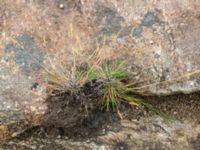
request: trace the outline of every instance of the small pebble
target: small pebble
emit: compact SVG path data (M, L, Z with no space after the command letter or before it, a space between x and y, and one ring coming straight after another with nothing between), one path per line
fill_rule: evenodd
M155 41L151 40L148 42L152 45L155 43L153 42Z
M59 8L62 9L64 9L64 4L59 4Z

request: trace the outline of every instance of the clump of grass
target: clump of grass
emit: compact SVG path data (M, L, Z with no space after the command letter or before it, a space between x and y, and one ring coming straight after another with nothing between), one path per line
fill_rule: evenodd
M128 73L124 70L123 69L123 63L122 63L118 61L112 61L114 62L109 62L101 67L99 69L97 72L99 78L103 78L104 80L103 98L101 104L102 104L102 108L106 108L108 111L111 106L113 109L118 108L120 98L121 100L124 94L125 95L128 91L124 85L125 84L121 81L128 77Z
M129 73L124 69L126 64L122 61L116 60L112 60L114 61L107 61L103 63L98 64L94 64L88 67L87 68L86 70L82 71L77 71L77 81L81 84L79 85L83 85L95 79L96 80L102 80L103 82L103 87L102 91L99 91L102 93L102 97L99 103L100 108L108 111L112 108L117 110L119 114L120 114L118 109L121 102L125 102L131 105L134 105L138 107L143 108L143 103L132 94L131 93L131 89L129 85L133 85L128 82L126 83L127 78L129 77Z
M136 84L151 80L151 78L139 81L135 81L129 80L130 73L126 71L126 63L123 61L119 61L118 59L114 60L102 60L101 55L100 49L97 49L93 54L88 57L90 59L86 63L86 68L82 69L78 68L76 54L75 50L73 50L74 57L73 59L73 63L70 67L66 68L62 65L64 63L59 62L56 66L49 57L49 63L51 67L49 68L40 63L37 59L32 56L35 60L35 61L39 63L44 70L47 81L48 94L52 94L56 91L62 93L67 91L76 92L87 83L93 80L103 80L103 88L101 92L103 93L99 105L103 109L108 111L112 108L117 110L118 114L121 116L119 112L119 106L122 102L130 104L142 109L148 108L149 110L153 111L162 116L167 117L164 113L157 109L153 106L147 103L146 103L135 95L146 95L144 88L149 86L153 84L149 84L139 87ZM169 81L164 81L167 82Z
M129 81L130 73L125 70L126 66L124 61L114 60L112 61L107 61L98 65L92 65L88 67L83 71L77 71L77 80L82 86L88 82L90 82L93 80L99 80L103 81L103 87L101 92L103 93L100 102L99 100L99 105L102 110L106 110L108 111L111 109L117 110L117 111L121 119L123 117L122 116L119 110L119 107L121 103L126 103L130 105L135 106L141 109L147 109L154 112L159 115L166 119L174 119L173 117L166 114L162 112L158 109L150 104L139 98L138 97L138 96L142 96L146 95L146 94L145 90L144 90L139 87L137 87L137 84L147 80L138 81L134 81L130 80Z

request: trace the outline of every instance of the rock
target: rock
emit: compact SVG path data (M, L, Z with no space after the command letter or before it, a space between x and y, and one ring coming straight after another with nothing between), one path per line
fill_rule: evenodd
M200 63L198 57L200 55L199 46L200 41L198 37L200 24L199 19L200 12L195 9L199 7L200 3L196 1L184 0L184 2L179 0L163 2L157 1L136 1L126 0L125 2L113 1L83 1L70 1L66 2L62 1L50 1L42 3L38 1L31 3L19 3L15 5L24 10L24 14L17 13L18 7L10 9L9 2L4 2L6 7L1 10L13 12L7 15L1 28L3 29L2 35L5 35L3 42L11 35L15 35L18 33L28 32L33 34L39 45L43 46L43 51L50 53L52 49L54 54L61 55L66 52L65 59L72 60L70 53L72 47L77 47L77 43L73 41L74 37L78 36L81 47L81 50L86 49L94 49L96 45L96 40L101 44L106 41L105 55L110 54L106 57L112 57L119 56L124 58L129 61L130 66L137 66L137 72L141 72L141 70L147 70L138 78L146 78L153 77L152 81L144 83L145 85L149 84L147 90L148 92L159 95L164 94L172 94L178 92L188 93L200 90L199 79L199 73ZM19 51L15 57L15 62L19 64L32 65L32 69L37 69L38 67L28 55L24 54L23 50L19 50L19 47L15 47L12 51ZM55 4L62 4L66 6L66 10L60 11ZM35 47L31 51L35 51L33 55L41 55L39 62L43 56L37 51L37 47ZM8 44L5 51L9 51L14 46ZM32 18L28 20L24 15L26 13ZM70 35L70 28L73 27L73 35ZM18 39L26 38L24 34L21 38L19 35ZM43 13L47 5L49 9ZM18 20L13 16L18 15ZM34 14L37 9L38 15ZM24 25L20 28L18 24ZM30 40L27 44L32 44ZM71 43L66 46L66 42ZM10 29L13 33L9 34ZM126 51L123 51L125 47ZM122 50L124 56L122 56ZM164 82L161 84L158 82Z
M40 69L41 67L40 63L41 64L43 60L43 55L40 49L34 44L32 40L29 36L25 35L21 34L23 35L20 35L16 36L16 41L19 43L15 44L17 45L11 44L6 45L5 49L4 50L5 54L8 54L14 52L14 58L13 58L16 65L19 65L23 72L28 75L31 70L36 71Z
M64 5L63 4L59 4L59 8L62 9L64 9Z
M176 122L164 121L162 118L155 116L148 118L142 118L144 119L134 121L124 120L121 121L121 128L119 131L115 132L111 130L102 135L92 138L88 141L84 140L80 141L68 139L67 140L63 138L59 139L55 138L50 138L43 136L37 133L31 134L29 133L26 137L18 139L17 138L9 142L4 143L0 143L0 149L8 150L13 149L28 149L33 150L31 149L45 150L50 148L53 149L58 149L65 150L63 149L92 150L130 150L134 149L135 150L148 149L169 150L173 149L174 150L180 150L178 149L188 150L199 149L199 134L198 134L200 127L199 125L195 126L192 122L184 122L174 121Z
M109 39L112 38L113 34L118 34L117 40L118 44L116 45L123 45L123 47L127 48L128 61L139 67L141 70L146 69L146 72L143 72L146 78L153 75L154 80L150 83L156 83L149 86L147 90L151 93L159 95L166 94L172 94L178 92L190 93L200 89L199 81L200 65L198 56L200 56L199 45L200 41L198 38L200 24L199 19L199 11L193 11L200 6L200 2L189 1L185 0L184 3L178 0L165 2L155 1L157 2L131 1L128 0L122 3L117 1L107 2L102 1L93 5L97 5L100 7L97 11L96 17L98 21L95 23L101 37L105 36ZM115 51L115 55L121 52L119 48L115 47L119 52ZM106 20L110 17L114 18L110 22ZM127 37L127 35L132 35L132 37ZM104 17L104 21L100 19ZM159 84L159 82L163 82L163 84ZM148 82L143 84L149 84Z
M116 143L112 146L117 150L121 148L127 149L134 149L138 150L143 149L162 149L167 150L176 149L174 150L183 149L187 150L192 149L192 145L197 146L194 144L198 143L198 137L194 140L191 142L186 138L192 139L192 137L196 137L199 129L199 126L194 127L192 124L188 123L182 123L178 121L172 122L167 122L160 118L161 117L155 117L149 118L148 117L148 121L144 118L138 121L134 121L122 120L121 122L122 128L119 132L115 132L109 131L106 135L100 136L97 138L97 142L104 143L108 145L113 145L110 143ZM194 131L195 132L191 132L191 131L193 127Z
M34 125L38 125L41 117L44 113L46 108L43 97L42 99L43 90L38 91L33 89L38 89L39 85L38 83L35 83L34 78L36 79L37 74L41 67L35 60L42 62L42 53L33 42L27 35L21 35L16 37L16 39L21 45L16 45L11 43L6 46L4 50L5 54L1 57L0 62L1 67L0 68L0 85L1 83L0 92L0 132L1 130L0 136L0 140L4 140L8 138L17 136L19 134Z
M180 92L188 93L200 90L200 79L199 75L200 71L200 40L199 36L200 32L200 2L193 0L169 0L165 1L153 0L155 1L127 0L122 1L114 0L75 0L64 1L56 0L42 1L38 0L32 1L16 1L8 0L6 1L0 1L0 98L0 123L1 139L13 136L21 132L25 129L29 127L40 123L41 116L45 113L46 105L43 98L45 95L45 77L41 76L43 69L43 62L47 65L55 65L64 60L69 65L73 60L73 52L77 53L77 59L81 62L89 58L84 55L84 51L91 51L95 49L97 44L102 46L102 55L109 59L119 57L128 61L131 69L132 68L141 75L136 79L147 78L153 79L140 85L146 87L147 92L159 95ZM61 10L57 5L62 3L65 7Z

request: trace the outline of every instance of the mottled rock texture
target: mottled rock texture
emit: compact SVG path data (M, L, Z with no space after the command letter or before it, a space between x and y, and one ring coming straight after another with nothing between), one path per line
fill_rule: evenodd
M148 76L154 75L154 81L163 82L165 84L155 84L148 89L151 92L157 94L171 94L175 92L191 92L199 90L199 74L200 64L199 60L200 52L200 41L198 37L200 25L199 16L199 11L194 9L200 7L200 3L196 1L178 1L180 0L172 1L131 1L127 0L122 2L117 1L103 2L103 1L94 3L94 5L100 7L96 13L97 18L96 27L98 28L99 34L102 38L102 34L109 38L114 34L116 35L116 42L126 48L128 56L126 58L131 63L138 66L143 69L148 68L146 72L142 73ZM116 48L120 52L121 54L120 48ZM192 71L194 76L190 76ZM174 82L167 82L172 80Z
M53 65L58 60L63 60L70 64L73 59L72 50L76 52L81 57L77 57L82 61L88 57L84 57L83 52L92 51L96 48L97 42L102 48L102 54L109 59L116 57L121 57L129 62L130 69L137 68L136 72L140 72L143 74L138 78L147 78L153 76L153 80L145 84L153 84L147 87L148 92L159 95L164 94L172 94L176 92L184 92L188 93L200 90L200 79L199 75L200 65L200 8L200 1L196 0L167 0L163 1L155 0L125 0L121 1L115 0L42 0L20 0L16 1L10 0L0 0L0 101L0 139L13 136L27 128L40 122L40 118L45 111L46 107L43 97L45 94L45 87L41 85L46 80L41 75L43 63L48 65L49 57ZM65 6L60 9L59 4ZM163 82L163 84L156 84L159 82Z
M9 41L11 36L16 38L19 43L22 39L26 41L25 47L33 47L28 49L28 53L42 61L43 55L52 53L59 56L65 55L66 60L72 60L70 53L74 47L81 53L83 51L94 50L97 42L105 45L103 53L109 57L113 57L117 56L122 57L129 61L130 66L136 66L141 69L135 70L139 72L144 69L143 75L146 77L153 75L154 79L150 83L164 81L164 84L154 84L147 89L153 94L171 94L175 92L191 92L199 90L199 75L200 65L199 67L200 46L199 33L200 23L199 19L200 11L196 8L200 8L200 2L192 0L188 0L146 1L131 1L133 0L118 1L112 0L108 1L100 0L91 0L83 1L79 0L75 1L19 1L14 5L9 5L11 1L1 2L2 11L1 20L1 43L2 51L9 52L17 52L14 61L19 65L23 64L26 71L38 69L38 65L33 61L36 61L17 46L12 45ZM30 36L39 44L40 52L30 39L24 39ZM77 35L79 38L79 44L78 46L76 40ZM61 10L59 7L60 3L64 6Z

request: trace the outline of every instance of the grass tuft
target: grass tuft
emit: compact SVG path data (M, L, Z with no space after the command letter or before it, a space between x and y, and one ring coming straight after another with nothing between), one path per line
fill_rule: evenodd
M104 85L102 90L103 94L102 98L100 101L100 106L102 110L104 110L103 109L108 111L111 109L117 110L118 113L120 118L122 118L122 116L120 112L119 113L119 108L121 103L127 103L130 105L135 106L141 109L147 109L161 116L165 119L170 120L174 119L173 117L164 113L157 108L146 102L145 102L136 96L137 95L146 95L145 91L140 88L136 87L137 83L140 83L144 81L135 81L133 82L129 80L128 79L130 75L125 69L126 67L125 65L126 63L122 61L116 60L112 60L114 61L109 61L95 67L87 67L89 68L84 71L86 72L83 71L81 75L85 82L84 83L90 82L91 81L95 79L99 79L103 80Z
M83 61L84 64L85 62L87 67L79 70L79 65L82 65L77 63L77 55L83 56L77 52L76 48L72 48L73 56L73 62L70 66L65 66L63 62L59 62L58 64L53 63L51 58L47 59L49 60L50 67L47 67L39 62L34 56L32 56L39 65L44 69L45 75L47 82L46 86L50 95L56 91L62 93L67 91L76 92L88 83L94 80L103 80L103 90L98 92L103 93L102 97L99 103L101 109L106 109L108 112L111 108L116 109L120 117L121 117L119 110L119 105L122 103L127 103L131 105L135 106L141 109L145 109L146 108L156 113L165 118L170 118L153 106L143 101L135 95L146 95L145 88L150 86L154 84L158 84L162 82L147 84L143 86L138 86L138 84L143 83L147 81L151 81L152 77L142 80L128 80L133 75L126 71L126 62L118 60L119 59L113 60L105 60L102 56L101 48L98 48L89 56L87 61ZM199 74L199 70L187 75L187 77L195 74ZM170 81L163 81L166 82L172 82Z

